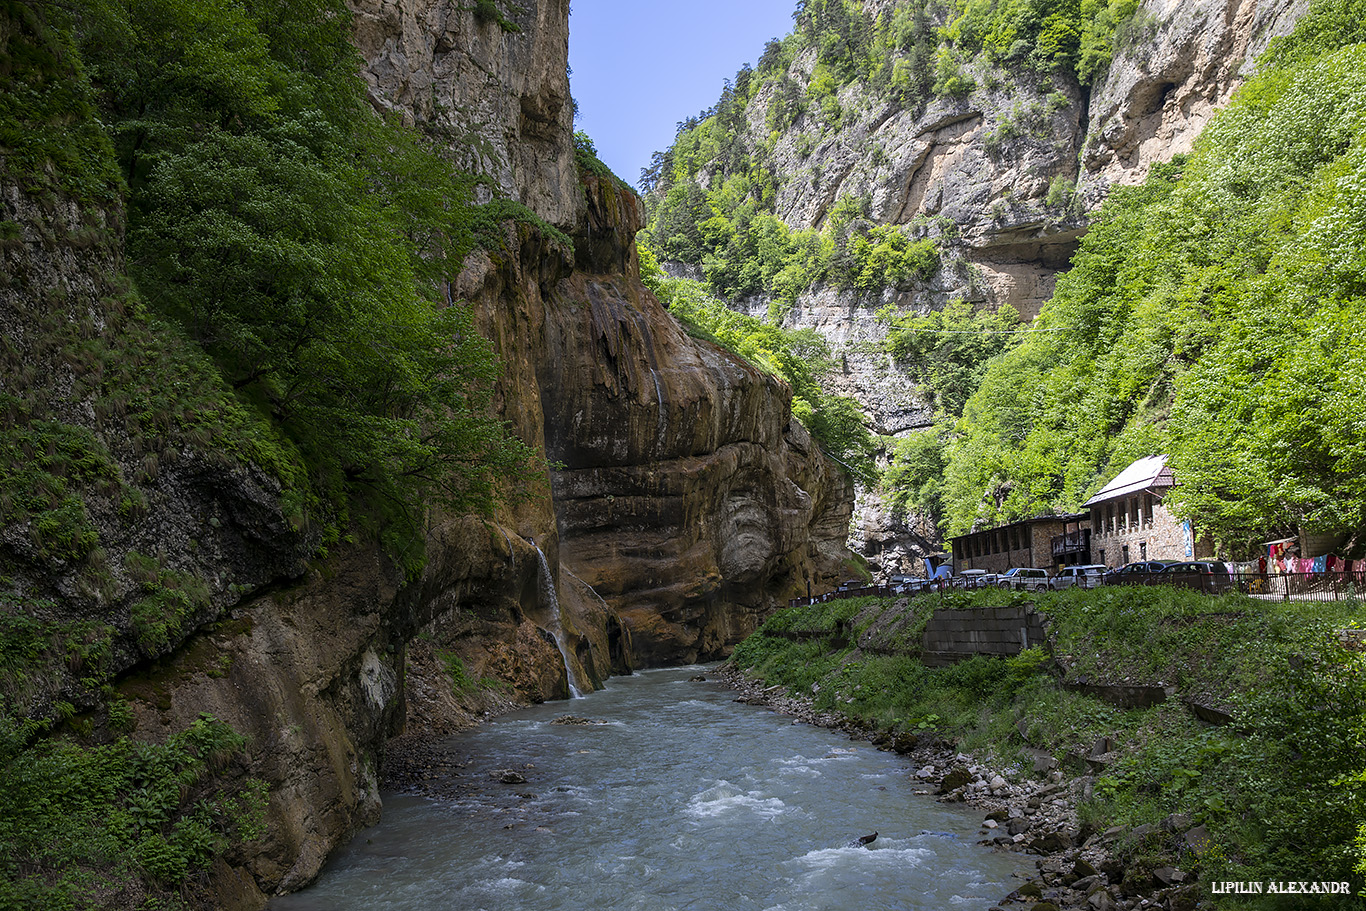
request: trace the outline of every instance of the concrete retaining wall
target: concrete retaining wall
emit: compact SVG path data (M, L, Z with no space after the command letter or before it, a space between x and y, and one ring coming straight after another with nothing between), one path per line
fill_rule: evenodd
M976 655L1001 656L1015 656L1024 648L1044 645L1046 636L1041 617L1029 606L957 610L938 610L929 620L923 638L922 660L928 666L946 666Z

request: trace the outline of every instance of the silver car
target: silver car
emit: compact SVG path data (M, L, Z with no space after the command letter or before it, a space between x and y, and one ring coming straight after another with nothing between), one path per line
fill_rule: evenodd
M1015 590L1030 590L1037 591L1046 590L1049 586L1049 578L1046 570L1026 567L1015 567L1009 569L996 580L997 587Z
M1065 566L1050 580L1050 587L1055 590L1060 590L1071 587L1092 588L1101 586L1107 567L1101 564Z

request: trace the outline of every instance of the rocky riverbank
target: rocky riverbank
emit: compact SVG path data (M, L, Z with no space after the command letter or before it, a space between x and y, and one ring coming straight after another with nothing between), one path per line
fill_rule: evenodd
M846 731L851 737L903 755L913 764L918 793L935 796L942 802L963 802L984 811L980 844L998 850L1037 854L1036 874L993 907L992 911L1025 908L1035 911L1129 911L1133 909L1163 909L1167 911L1194 910L1202 893L1193 875L1160 858L1178 858L1205 850L1208 839L1202 827L1192 827L1189 817L1171 816L1160 826L1116 827L1102 830L1079 819L1078 808L1096 786L1093 775L1070 775L1041 761L1028 770L1018 764L1000 768L958 751L951 744L933 736L897 735L853 721L840 714L815 711L811 702L726 665L707 675L739 692L736 701L769 708L800 722Z

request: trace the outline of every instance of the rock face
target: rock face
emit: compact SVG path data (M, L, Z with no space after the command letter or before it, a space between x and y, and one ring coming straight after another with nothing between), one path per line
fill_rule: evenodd
M254 463L215 447L224 442L185 427L183 391L207 380L192 362L182 362L175 339L158 339L133 308L120 277L122 212L117 202L78 201L60 192L31 192L4 174L0 178L0 212L15 234L0 245L0 342L6 364L0 372L0 400L19 453L7 450L0 496L0 615L24 614L61 636L79 628L91 653L84 661L57 661L10 697L34 717L50 717L59 698L84 707L95 698L85 666L113 675L172 650L196 626L219 619L247 593L303 574L318 537L287 515L280 481ZM214 425L222 400L200 400L204 424Z
M1218 108L1226 103L1272 38L1288 34L1308 7L1307 0L1204 0L1195 2L1161 0L1145 4L1139 34L1147 40L1135 40L1117 54L1106 79L1091 98L1087 145L1083 154L1083 188L1091 199L1111 184L1141 181L1151 164L1191 150L1195 137Z
M585 607L599 601L620 623L630 661L640 665L686 663L720 656L785 599L832 582L847 555L841 547L851 512L852 490L790 415L790 392L783 384L707 344L691 340L638 281L633 238L640 225L639 201L616 181L591 177L585 179L586 219L575 235L576 263L534 231L522 230L507 257L474 256L459 280L457 292L471 302L506 360L508 411L540 424L519 428L561 466L552 475L554 526L535 536L561 564L559 592L582 587ZM578 647L604 675L612 665L601 643Z
M1111 185L1142 182L1151 164L1188 151L1199 130L1230 96L1271 38L1289 33L1307 6L1306 0L1148 0L1129 23L1109 69L1087 88L1065 73L1044 77L1024 67L1007 72L976 61L964 68L976 88L962 99L938 98L913 111L857 82L837 95L841 117L834 125L812 104L773 142L768 114L780 84L769 82L748 102L744 146L751 151L771 147L769 169L782 177L773 212L793 229L820 227L840 197L863 197L872 223L908 225L917 236L939 239L941 270L926 281L873 294L816 285L803 294L785 317L786 328L813 328L829 340L844 366L835 390L863 402L875 431L894 436L931 423L930 409L909 379L884 352L886 327L876 316L884 309L919 315L959 297L987 307L1010 305L1029 321L1049 298L1085 232L1086 214L1101 203ZM909 532L889 548L897 524L881 520L877 501L869 497L855 524L870 529L871 537L854 536L850 546L872 560L887 552L886 567L914 565L924 550ZM792 61L787 74L800 97L810 86L818 59L810 48ZM771 301L762 297L732 303L754 317L766 315ZM902 0L870 0L864 5L873 17L892 12ZM684 264L668 264L671 274L687 274Z
M573 118L567 66L569 0L499 4L500 18L480 14L476 4L439 0L351 0L356 44L365 63L363 71L373 104L382 111L399 113L406 121L448 141L451 154L465 167L492 176L499 186L554 225L573 225L580 205L571 139Z
M97 657L54 651L50 678L12 699L31 715L52 717L59 699L83 709L100 702L83 661L94 662L131 706L137 739L160 740L208 712L248 737L250 755L229 773L268 782L267 836L219 862L211 874L222 907L253 908L316 877L330 851L379 814L379 773L385 743L405 726L407 644L420 634L423 654L468 682L493 678L518 702L562 698L637 667L717 658L788 597L831 584L842 570L853 491L790 415L790 389L708 344L690 340L639 281L633 238L640 225L639 200L613 178L579 177L574 161L567 79L567 1L541 0L483 22L475 8L456 2L357 0L354 19L375 106L403 113L543 219L571 230L574 249L527 221L507 224L502 248L472 255L451 285L503 358L497 407L517 435L545 450L554 469L490 517L431 514L424 570L408 580L374 544L334 542L323 555L318 535L291 507L282 482L251 459L250 447L198 432L189 405L161 414L143 405L163 391L222 384L184 341L143 321L126 298L118 203L89 206L2 180L0 355L24 370L0 376L6 420L59 436L31 442L34 465L69 459L48 503L0 487L0 620L28 610L63 637L99 636ZM115 370L132 370L132 400L110 396ZM147 606L184 605L169 623Z

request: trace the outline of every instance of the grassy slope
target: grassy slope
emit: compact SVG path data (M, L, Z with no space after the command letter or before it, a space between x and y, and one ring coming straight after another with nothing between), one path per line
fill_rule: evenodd
M1000 592L922 596L907 603L869 598L782 610L735 650L734 664L814 699L817 708L901 732L938 734L974 751L1029 767L1025 748L1050 751L1072 772L1085 772L1084 757L1103 735L1119 743L1119 758L1095 777L1093 798L1080 808L1083 820L1101 826L1153 823L1179 811L1208 826L1215 848L1201 857L1170 857L1205 880L1348 879L1359 862L1358 826L1366 817L1366 758L1361 751L1366 725L1366 658L1339 646L1335 631L1355 624L1361 604L1267 603L1236 595L1214 598L1165 589L1125 588L1038 595L1032 599L1049 618L1055 663L1037 651L1012 659L975 658L948 669L928 670L918 660L920 634L934 609L1021 602L1023 595ZM1121 710L1059 685L1064 666L1067 680L1174 684L1178 697L1151 709ZM1190 697L1224 705L1236 718L1227 728L1198 723L1180 699ZM1152 855L1176 853L1176 846L1153 842L1134 849Z

